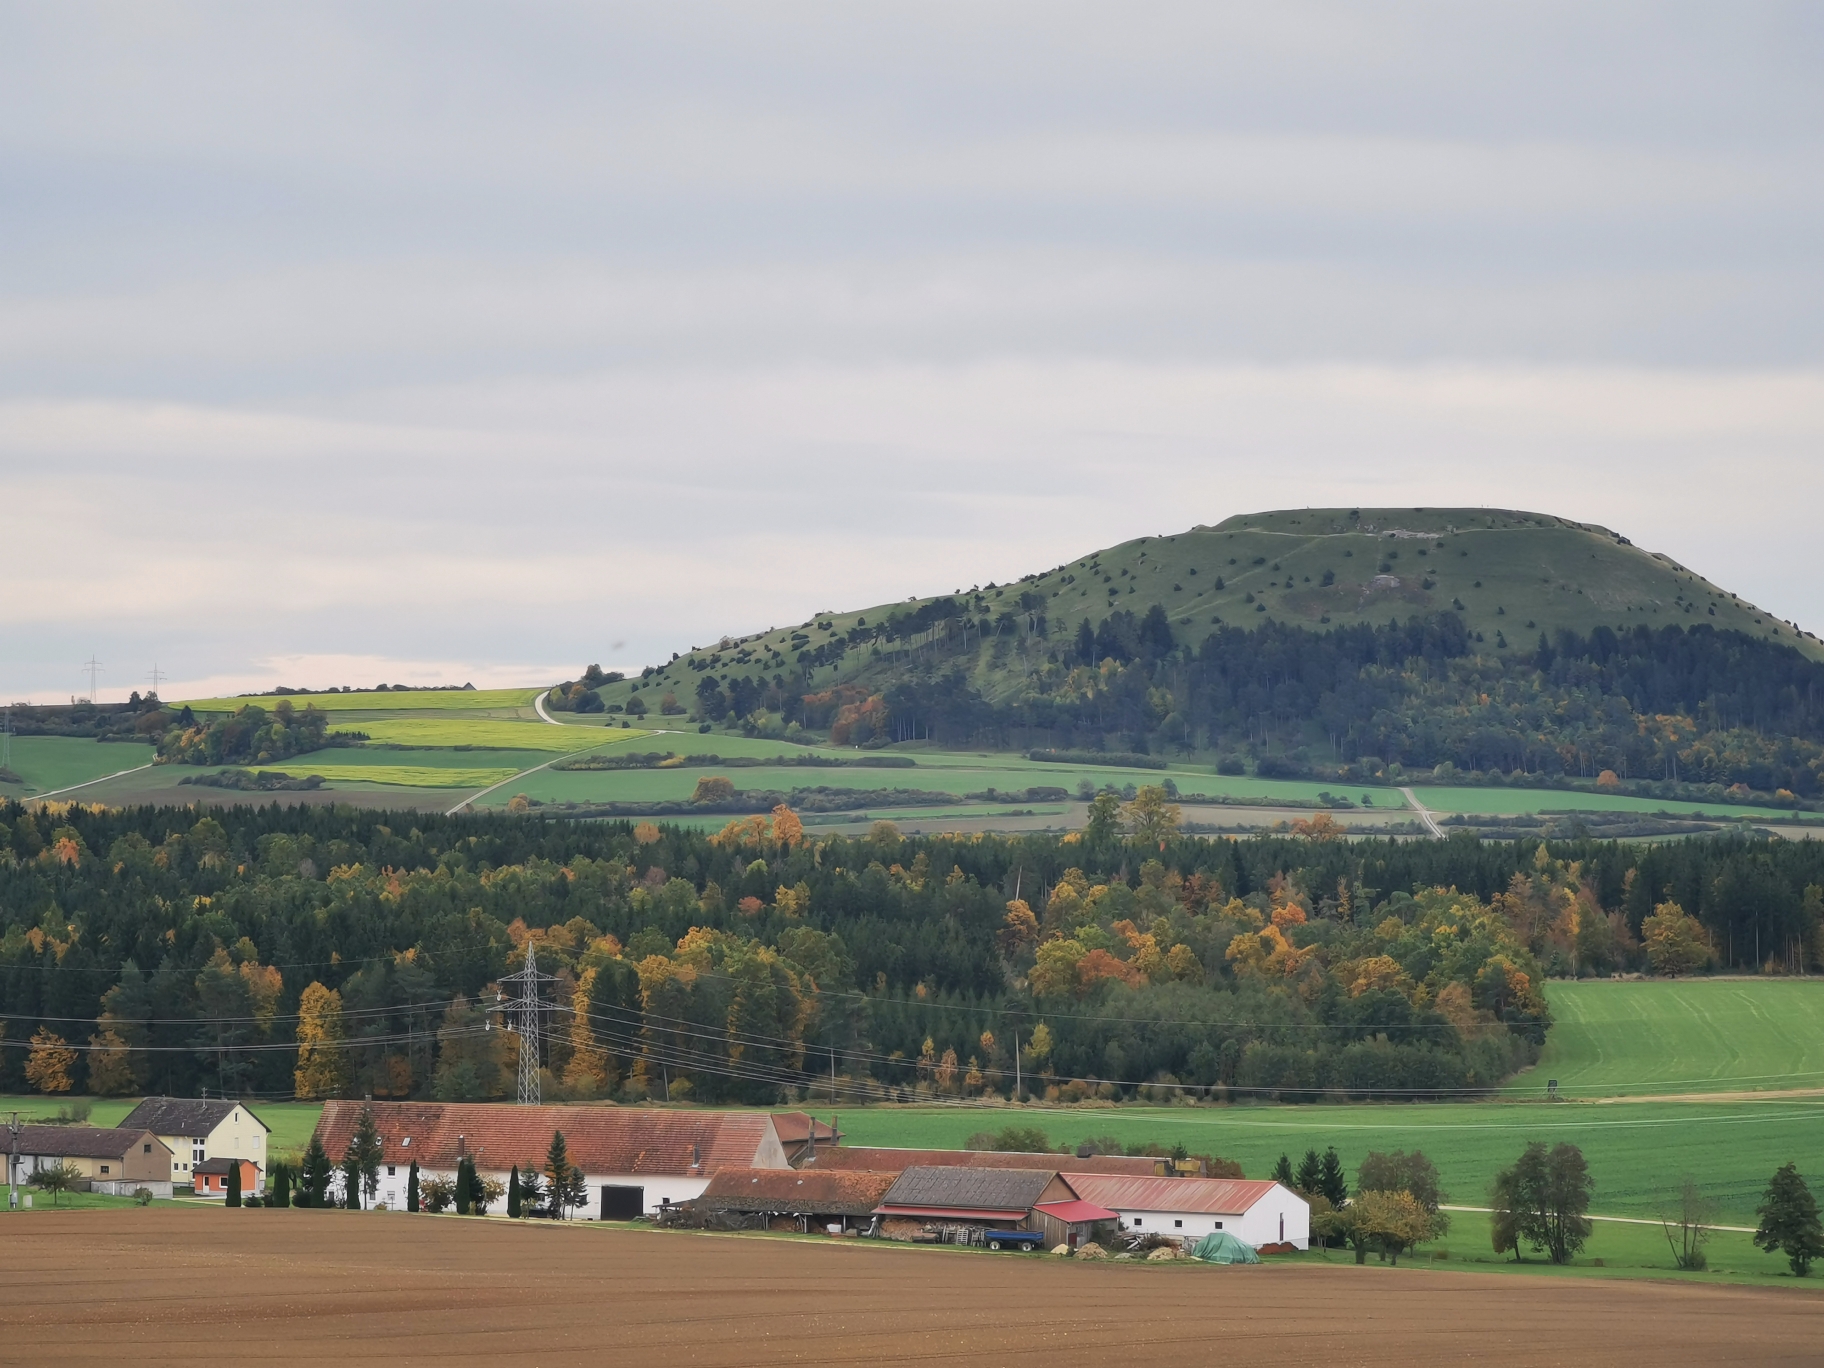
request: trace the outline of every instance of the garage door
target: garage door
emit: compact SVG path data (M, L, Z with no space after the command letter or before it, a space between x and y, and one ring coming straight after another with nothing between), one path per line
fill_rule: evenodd
M644 1214L644 1187L632 1186L603 1186L601 1190L601 1220L633 1220Z

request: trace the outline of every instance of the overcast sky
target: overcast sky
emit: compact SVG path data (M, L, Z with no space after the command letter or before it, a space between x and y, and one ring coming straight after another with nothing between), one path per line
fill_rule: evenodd
M1814 630L1824 626L1818 523L1824 504L1824 5L1664 4L827 4L24 4L0 2L0 696L54 698L88 690L80 662L100 657L102 699L121 698L158 663L169 697L212 689L408 682L544 683L589 661L634 666L731 632L1040 570L1116 541L1283 506L1489 504L1597 520Z

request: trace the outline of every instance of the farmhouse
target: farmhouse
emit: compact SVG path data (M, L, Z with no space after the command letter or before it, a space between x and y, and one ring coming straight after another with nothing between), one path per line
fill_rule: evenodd
M511 1169L540 1170L555 1131L564 1132L569 1161L583 1171L590 1198L576 1213L585 1219L633 1219L700 1196L721 1168L786 1169L785 1153L771 1116L760 1112L682 1112L601 1107L353 1101L326 1102L315 1132L333 1162L342 1159L364 1108L371 1109L382 1143L381 1184L374 1200L396 1210L404 1207L410 1164L416 1159L422 1177L454 1177L460 1158L469 1157L479 1174L506 1183Z
M213 1158L239 1158L251 1161L260 1180L254 1190L264 1187L268 1128L246 1105L229 1099L186 1099L161 1097L144 1099L121 1123L122 1127L150 1130L173 1152L172 1178L188 1187L196 1165Z
M231 1158L213 1158L194 1165L192 1169L192 1190L196 1195L226 1197L230 1187L229 1176L231 1170L238 1167L241 1175L240 1192L251 1192L258 1175L251 1160Z
M883 1172L901 1172L914 1167L942 1167L1031 1169L1152 1177L1170 1168L1171 1160L1126 1156L1100 1156L1078 1157L1047 1153L865 1147L846 1146L826 1149L820 1137L815 1153L801 1161L800 1168L865 1170Z
M154 1134L143 1128L103 1128L83 1126L27 1126L22 1127L17 1141L17 1158L8 1153L8 1183L26 1183L36 1171L66 1165L81 1171L91 1191L127 1196L142 1186L158 1197L172 1197L173 1157L171 1150Z
M783 1218L800 1232L819 1230L834 1234L870 1228L875 1210L900 1176L893 1173L726 1168L715 1174L704 1193L690 1204L695 1215L726 1225L774 1226Z
M1069 1183L1083 1199L1119 1213L1121 1229L1142 1234L1154 1233L1193 1241L1216 1230L1227 1230L1255 1248L1276 1243L1309 1247L1309 1207L1302 1197L1275 1182L1233 1179L1141 1178L1073 1173Z
M1036 1229L1032 1210L1042 1203L1070 1201L1078 1195L1055 1169L911 1167L899 1175L874 1212L883 1219L883 1234L907 1238L926 1227L966 1232L993 1229Z

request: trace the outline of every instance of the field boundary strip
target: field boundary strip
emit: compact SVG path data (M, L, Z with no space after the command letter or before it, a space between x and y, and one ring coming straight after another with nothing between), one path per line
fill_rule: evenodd
M588 753L612 744L620 744L652 733L641 732L636 735L612 738L584 750L563 752L540 764L515 773L467 797L446 812L445 816L454 816L468 806L491 793L526 776L548 768L563 759Z
M152 761L145 764L95 778L73 785L39 794L21 796L21 802L38 802L126 775L152 768L156 762Z

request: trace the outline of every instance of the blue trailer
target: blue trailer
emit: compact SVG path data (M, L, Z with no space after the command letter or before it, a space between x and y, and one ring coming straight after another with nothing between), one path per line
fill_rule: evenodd
M991 1229L984 1232L983 1241L990 1250L1012 1249L1019 1250L1034 1250L1043 1248L1045 1238L1043 1232L1016 1229L1010 1230L997 1230Z

